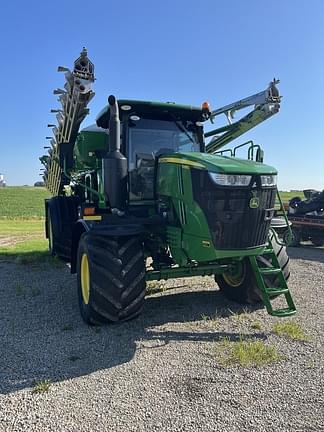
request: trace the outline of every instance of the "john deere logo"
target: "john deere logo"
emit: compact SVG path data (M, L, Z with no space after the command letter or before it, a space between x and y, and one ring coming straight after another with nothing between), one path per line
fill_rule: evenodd
M259 208L259 198L257 197L252 197L249 202L249 206L252 210L253 209Z

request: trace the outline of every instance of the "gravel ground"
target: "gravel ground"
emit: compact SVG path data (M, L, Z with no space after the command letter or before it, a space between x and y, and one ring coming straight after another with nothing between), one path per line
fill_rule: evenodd
M296 320L310 337L310 342L298 342L274 335L271 328L279 319L268 316L264 310L243 309L223 299L211 278L180 279L163 284L164 290L148 296L144 312L138 319L121 325L108 326L98 329L86 327L80 320L76 297L76 281L66 266L51 266L47 263L27 266L9 262L0 261L0 431L272 431L324 431L323 388L323 327L324 305L323 296L324 250L304 247L291 250L291 277L290 284L298 309ZM236 341L241 334L250 335L276 347L283 357L279 362L264 366L245 368L238 366L225 367L219 364L216 354L224 336ZM46 379L52 382L48 392L36 394L32 392L33 382ZM253 330L252 325L257 320L261 322L262 330ZM207 320L206 315L216 319Z

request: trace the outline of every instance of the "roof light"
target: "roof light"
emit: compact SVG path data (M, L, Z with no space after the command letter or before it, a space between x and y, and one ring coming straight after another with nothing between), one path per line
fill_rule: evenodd
M123 105L120 107L123 111L127 111L131 110L131 106L129 105Z
M202 103L202 110L206 110L210 111L210 106L209 102L206 101Z

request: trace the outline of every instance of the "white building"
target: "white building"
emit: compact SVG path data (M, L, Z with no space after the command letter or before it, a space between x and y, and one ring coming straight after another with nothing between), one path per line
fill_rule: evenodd
M2 187L6 186L6 181L5 183L4 175L0 173L0 187Z

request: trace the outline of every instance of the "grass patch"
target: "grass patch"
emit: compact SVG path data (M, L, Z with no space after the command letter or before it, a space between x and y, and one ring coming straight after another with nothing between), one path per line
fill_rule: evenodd
M2 236L8 237L8 244L4 246L0 246L0 259L13 259L22 264L27 264L47 261L52 259L48 251L48 242L44 234L44 220L0 220L0 241Z
M262 323L260 321L256 320L252 322L250 326L251 328L255 330L260 330L261 332L262 328Z
M0 236L5 238L4 246L0 246L0 259L11 259L21 264L29 264L50 261L55 264L58 260L53 260L48 251L48 242L44 237L44 220L0 220Z
M146 294L149 295L154 293L158 291L160 287L159 288L159 283L156 281L148 281L146 285Z
M160 292L165 292L166 288L166 282L164 281L158 281L152 280L154 281L148 281L146 287L146 295L151 295Z
M50 387L51 383L51 381L49 380L41 380L43 381L39 381L35 382L34 387L33 385L32 393L43 393L48 391Z
M243 308L242 312L234 312L230 309L228 309L229 313L231 314L231 318L235 320L237 323L242 324L248 320L250 319L250 314L247 308Z
M36 252L40 252L47 251L48 247L48 243L47 240L43 239L40 240L34 239L30 240L28 240L18 244L12 246L2 247L0 249L1 252L7 252L8 254L13 253L23 253Z
M302 341L310 341L310 339L306 334L300 325L300 324L295 321L288 321L284 322L280 322L274 324L272 329L275 334L279 336L284 336L289 338L293 340Z
M305 369L315 369L317 366L317 364L315 359L312 359L308 361L305 365Z
M300 197L301 199L305 199L304 195L302 191L290 192L283 192L281 191L279 192L281 200L284 205L288 205L289 201L293 198L296 197ZM276 196L275 205L275 209L278 211L280 207L279 201ZM282 213L278 213L278 215L282 215Z
M292 198L296 197L305 198L304 195L303 191L291 192L281 192L283 191L279 192L281 199L284 202L289 202Z
M30 235L34 235L45 236L44 220L40 219L22 220L0 219L0 235L3 236L9 235L7 236L15 235L13 236Z
M219 323L219 318L221 318L221 313L220 313L216 310L214 314L212 315L208 315L202 314L201 316L201 320L205 321L205 322L214 325L212 326L217 326Z
M48 250L48 244L47 240L44 239L40 240L28 240L18 244L11 246L4 247L0 247L0 260L10 260L14 261L18 264L27 265L32 264L49 263L55 267L60 267L64 266L64 263L56 257L51 256ZM34 296L39 295L35 291Z
M217 356L220 363L225 366L239 365L245 367L258 366L275 362L282 358L277 351L275 347L267 345L262 341L257 341L250 339L244 339L242 336L239 341L231 341L227 338L225 338L221 341L217 352Z
M0 247L0 259L13 259L17 262L21 264L27 264L46 261L52 258L48 251L48 242L44 239L40 240L35 239L22 242L12 246Z
M40 218L44 217L44 200L50 197L50 193L45 188L25 187L10 187L8 186L4 188L0 188L0 219L21 219Z
M201 317L201 319L207 323L212 325L213 326L217 326L218 322L218 318L217 315L213 316L206 315L202 314Z

